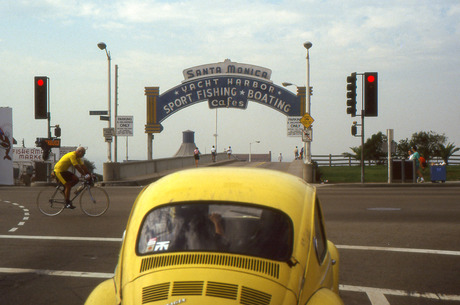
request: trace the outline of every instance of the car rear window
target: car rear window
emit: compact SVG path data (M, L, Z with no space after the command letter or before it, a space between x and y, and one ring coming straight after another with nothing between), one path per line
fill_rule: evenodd
M222 252L247 255L281 261L286 261L290 258L292 251L292 238L293 234L292 223L289 217L281 211L258 206L252 206L230 203L218 203L188 202L186 203L162 206L152 210L145 217L138 236L137 251L138 255L148 255L169 252L200 251Z

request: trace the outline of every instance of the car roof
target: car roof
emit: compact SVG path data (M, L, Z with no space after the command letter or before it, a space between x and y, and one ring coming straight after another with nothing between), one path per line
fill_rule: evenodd
M194 201L239 202L266 206L282 210L290 216L297 214L308 205L313 205L315 193L315 188L307 184L301 179L295 176L278 171L264 169L223 167L204 168L185 170L171 174L149 185L137 198L133 213L140 217L156 206L175 202Z

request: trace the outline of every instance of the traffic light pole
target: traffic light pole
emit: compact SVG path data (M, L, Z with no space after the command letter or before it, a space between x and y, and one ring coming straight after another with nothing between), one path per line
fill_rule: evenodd
M356 76L359 75L362 77L362 92L361 97L362 101L361 110L361 151L361 183L365 183L364 144L364 139L365 137L364 132L365 128L364 119L365 116L378 116L378 72L372 72L358 73L354 72L349 76L347 76L347 114L349 114L353 117L356 116ZM356 122L354 122L352 126L352 135L356 137Z
M361 183L364 183L365 181L365 174L364 170L365 166L364 161L364 110L361 110L361 163Z
M48 129L47 131L48 137L49 140L51 137L51 120L50 101L50 82L48 79L47 90L47 113ZM50 183L51 181L51 165L49 162L46 167L47 169L47 182Z
M364 185L365 179L365 173L364 154L364 137L365 139L364 132L365 128L364 121L365 114L364 103L364 81L362 77L362 84L363 82L362 89L362 93L361 97L362 101L361 114L361 163L361 183L363 183Z
M47 90L47 114L48 128L47 132L48 136L48 138L51 138L51 126L50 119L51 121L50 103L50 82L48 79Z

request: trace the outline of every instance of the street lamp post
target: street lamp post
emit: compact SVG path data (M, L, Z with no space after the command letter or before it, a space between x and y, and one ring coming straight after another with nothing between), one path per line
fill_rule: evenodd
M249 154L249 162L251 162L251 156L252 152L251 151L251 147L253 143L260 143L260 141L253 141L255 142L251 142L249 143L250 147Z
M111 58L110 53L107 49L107 45L103 42L101 42L96 45L102 50L105 50L107 56L108 62L108 118L109 118L108 123L108 127L110 130L111 126ZM112 150L111 141L108 141L107 154L108 162L112 162Z
M303 173L303 177L306 182L309 183L313 182L313 165L311 159L311 141L306 141L308 142L304 142L304 147L305 155ZM311 115L311 101L310 78L310 69L309 54L309 50L312 46L312 42L306 41L303 45L307 51L306 60L306 71L307 69L306 82L307 90L306 95L307 99L306 100L306 112ZM311 127L308 127L310 133L311 135Z

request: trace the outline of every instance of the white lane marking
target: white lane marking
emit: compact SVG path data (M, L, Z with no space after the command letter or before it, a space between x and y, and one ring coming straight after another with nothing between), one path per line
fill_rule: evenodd
M110 278L114 276L114 273L105 273L89 272L71 271L49 270L34 269L16 268L0 268L0 273L10 273L14 274L31 273L44 275L55 276L73 277L96 278Z
M388 295L397 296L410 297L430 299L446 301L460 301L460 295L450 295L438 293L425 293L409 291L399 290L385 289L369 287L358 286L346 285L339 285L339 289L342 291L361 292L366 293L371 300L371 295L377 303L372 302L373 305L388 304L390 303L378 303L383 301L381 296Z
M408 253L430 254L443 255L447 255L460 256L460 251L441 250L427 249L402 248L385 247L365 246L340 245L336 245L337 249L354 250L377 251L401 252Z
M68 237L54 236L39 236L17 235L0 235L0 239L23 239L44 240L52 240L73 241L83 241L114 242L121 242L123 238L114 238L92 237L72 237L66 236Z
M372 211L398 211L402 209L400 208L388 208L381 207L377 208L367 208L367 210Z
M390 305L390 304L383 293L373 290L369 291L366 292L366 293L372 305Z
M423 293L406 291L357 286L347 285L340 285L339 288L343 291L362 292L367 294L372 304L373 305L388 305L385 295L403 296L410 297L424 298L449 301L460 301L460 295L449 295L437 293ZM109 278L114 277L112 273L83 272L75 271L64 271L15 268L0 268L0 273L34 273L53 276L82 277L95 278ZM0 235L0 238L11 239L24 239L47 240L80 241L94 241L117 242L121 242L122 238L83 237L70 237L48 236L31 236L19 235L15 236L9 235ZM337 248L359 250L369 250L390 251L407 252L454 255L460 255L459 251L444 251L420 249L398 248L350 246L339 245Z
M423 293L399 290L384 289L369 287L346 285L339 285L339 289L342 291L361 292L367 294L370 300L372 305L388 305L390 304L385 297L386 295L421 298L445 301L460 301L460 295L450 295L435 293ZM85 278L97 278L108 279L113 277L114 273L87 272L75 271L50 270L36 269L14 268L0 268L0 273L21 274L28 273L32 273L51 276L76 277Z
M18 226L23 226L25 225L25 221L30 219L29 218L30 214L29 213L29 209L28 209L22 205L19 204L15 202L7 201L2 201L4 202L20 208L21 208L24 214L24 216L21 222L18 223L16 227L12 227L8 232L14 232L18 230Z

